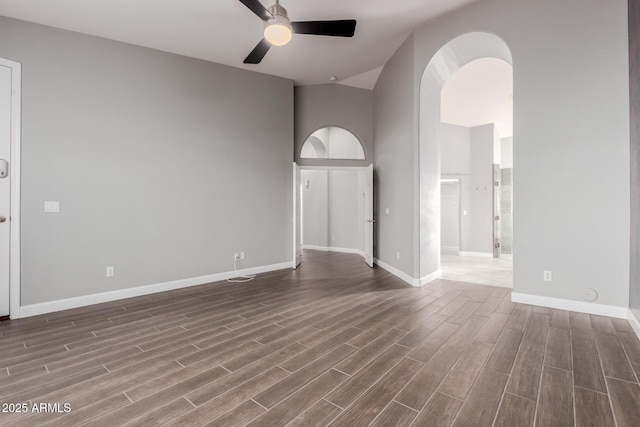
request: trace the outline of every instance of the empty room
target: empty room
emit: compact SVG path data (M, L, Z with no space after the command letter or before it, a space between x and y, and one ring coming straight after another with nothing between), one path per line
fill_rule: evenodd
M0 426L640 426L640 0L395 0L280 0L0 1Z

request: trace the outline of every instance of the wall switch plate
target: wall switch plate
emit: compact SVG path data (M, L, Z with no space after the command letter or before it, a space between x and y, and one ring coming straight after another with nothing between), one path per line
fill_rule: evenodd
M389 215L390 214L390 210L387 206L387 208L385 208L385 215Z
M243 251L241 252L240 253L240 260L245 260L246 256L245 252Z
M45 201L44 204L44 212L49 213L58 213L59 211L60 202L58 201Z
M113 277L115 274L115 270L114 266L109 266L107 267L106 268L106 277Z
M398 253L396 254L398 261L400 258L400 252L396 252Z
M550 271L544 271L543 274L543 280L549 282L553 281L552 280L552 272Z

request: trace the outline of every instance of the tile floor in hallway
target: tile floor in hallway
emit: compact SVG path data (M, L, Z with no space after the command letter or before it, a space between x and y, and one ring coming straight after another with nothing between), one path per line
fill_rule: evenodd
M511 303L509 289L440 279L423 288L412 288L380 268L369 269L359 256L307 251L301 268L262 274L250 283L216 283L7 322L0 323L0 403L69 403L71 412L28 413L0 413L1 426L149 425L192 426L533 426L640 426L640 344L627 321Z

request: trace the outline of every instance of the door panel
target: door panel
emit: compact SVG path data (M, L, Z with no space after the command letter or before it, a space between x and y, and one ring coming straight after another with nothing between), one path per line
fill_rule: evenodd
M10 148L11 142L11 112L12 70L4 66L0 66L0 162L9 166L6 169L6 175L0 177L0 317L9 316L10 304L10 216L11 209L10 200L11 196L10 167L11 152Z
M373 249L374 227L375 220L374 217L373 194L373 165L369 165L367 171L365 197L365 262L371 267L373 267Z
M493 168L493 210L494 220L493 224L494 238L494 247L493 258L500 258L501 254L501 228L500 205L500 165L494 163Z

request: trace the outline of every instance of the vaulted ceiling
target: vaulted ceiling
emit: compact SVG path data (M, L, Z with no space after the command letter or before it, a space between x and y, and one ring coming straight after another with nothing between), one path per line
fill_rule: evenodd
M0 15L124 42L232 66L292 79L299 85L327 83L331 76L338 76L338 82L369 88L374 84L381 67L387 61L415 27L434 17L477 0L282 0L281 5L287 9L290 18L295 21L346 19L357 19L357 26L354 38L295 35L291 43L283 47L271 49L263 61L257 65L242 64L244 59L262 37L263 22L238 0L0 0ZM276 0L263 0L263 5L268 8Z

